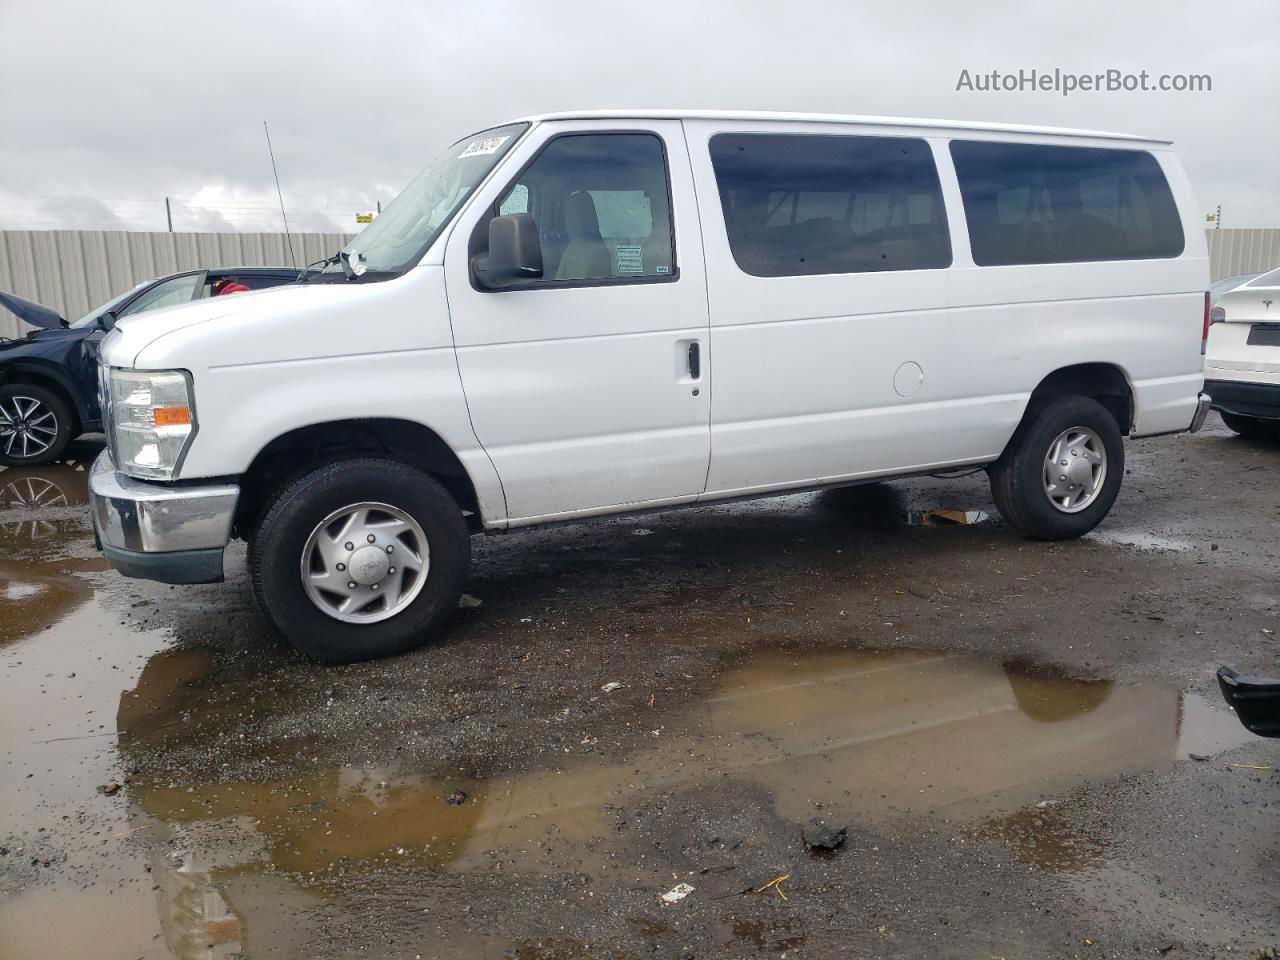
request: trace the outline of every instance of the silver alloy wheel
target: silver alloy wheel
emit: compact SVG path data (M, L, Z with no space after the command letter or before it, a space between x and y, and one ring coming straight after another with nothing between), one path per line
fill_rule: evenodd
M1064 431L1051 443L1045 459L1043 476L1044 490L1051 504L1058 510L1065 513L1077 513L1088 507L1097 497L1105 483L1107 472L1107 456L1105 446L1100 436L1089 428L1076 426Z
M422 527L406 512L385 503L363 502L341 507L315 526L301 553L301 574L305 592L314 605L328 615L343 622L365 624L378 622L392 617L410 605L426 583L429 566L429 545Z
M4 400L0 400L0 442L6 455L25 459L29 459L39 456L51 448L58 435L59 425L55 413L38 399L20 395L13 395Z

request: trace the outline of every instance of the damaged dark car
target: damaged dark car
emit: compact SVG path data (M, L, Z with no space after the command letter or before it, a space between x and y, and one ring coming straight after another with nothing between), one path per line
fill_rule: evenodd
M97 354L99 342L118 320L131 315L209 297L269 288L296 281L303 272L289 267L240 267L188 271L144 282L94 309L74 322L67 322L56 310L0 290L0 305L36 329L19 339L0 339L0 466L34 466L56 460L70 441L81 434L101 431L101 414L97 397Z

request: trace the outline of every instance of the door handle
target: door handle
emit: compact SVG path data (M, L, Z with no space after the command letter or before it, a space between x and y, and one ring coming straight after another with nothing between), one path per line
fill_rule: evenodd
M689 343L687 351L688 367L690 377L694 380L700 379L700 345L698 341L694 340Z

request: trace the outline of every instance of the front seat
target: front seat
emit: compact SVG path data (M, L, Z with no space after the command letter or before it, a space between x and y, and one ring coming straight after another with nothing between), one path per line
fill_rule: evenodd
M569 196L564 207L565 230L568 240L555 275L556 280L574 280L608 278L612 276L610 252L601 235L595 203L588 191L576 191Z

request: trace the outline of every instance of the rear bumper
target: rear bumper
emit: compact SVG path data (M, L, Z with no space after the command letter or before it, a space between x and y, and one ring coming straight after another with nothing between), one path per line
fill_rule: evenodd
M89 482L91 513L96 538L112 566L126 576L169 583L217 582L223 579L223 554L230 537L239 490L237 485L177 486L136 480L117 473L108 453L103 451L91 468Z
M1217 671L1220 688L1226 701L1236 712L1242 724L1255 735L1266 737L1280 737L1280 680L1243 676L1224 666Z
M1237 415L1270 419L1280 419L1280 384L1254 383L1231 380L1206 380L1205 389L1212 397L1212 405L1214 409Z
M1196 410L1189 428L1190 433L1198 432L1202 427L1212 406L1212 398L1210 394L1202 392L1198 396Z

